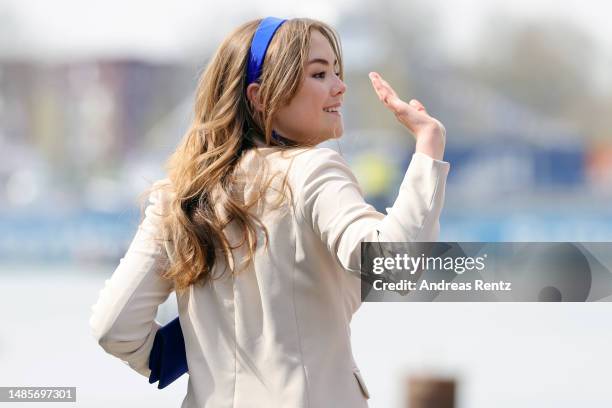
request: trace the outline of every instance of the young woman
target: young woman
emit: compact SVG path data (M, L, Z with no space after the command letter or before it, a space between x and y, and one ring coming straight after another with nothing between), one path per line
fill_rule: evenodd
M167 164L168 177L154 184L145 216L125 256L101 292L90 322L96 339L106 351L128 363L135 371L149 377L148 358L159 324L154 320L158 306L175 290L189 367L189 383L182 407L335 407L366 407L369 394L351 351L350 320L360 305L360 243L364 241L436 241L449 164L442 161L445 144L445 129L416 99L406 104L378 74L369 74L377 97L416 138L416 149L393 207L384 216L364 201L362 191L343 157L331 149L315 147L320 142L343 135L342 106L346 90L339 40L332 27L311 19L283 20L268 18L245 23L230 34L219 47L201 78L197 90L194 122Z

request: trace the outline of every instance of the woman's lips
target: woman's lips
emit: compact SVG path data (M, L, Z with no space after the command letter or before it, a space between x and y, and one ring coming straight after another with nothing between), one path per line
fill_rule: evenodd
M338 116L342 116L341 112L339 111L334 112L330 112L324 111L324 112Z

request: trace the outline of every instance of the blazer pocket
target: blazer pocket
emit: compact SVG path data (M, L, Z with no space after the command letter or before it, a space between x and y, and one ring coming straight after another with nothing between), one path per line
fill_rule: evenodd
M363 379L359 370L354 368L353 372L361 390L365 398L367 399L371 398L368 390Z

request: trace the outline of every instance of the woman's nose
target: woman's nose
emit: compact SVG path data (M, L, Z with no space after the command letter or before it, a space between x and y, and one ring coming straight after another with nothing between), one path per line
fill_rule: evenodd
M346 84L339 78L337 78L337 82L333 90L333 94L336 95L345 93L347 88Z

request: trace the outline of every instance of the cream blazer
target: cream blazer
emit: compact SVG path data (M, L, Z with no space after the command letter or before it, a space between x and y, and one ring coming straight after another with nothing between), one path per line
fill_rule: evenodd
M418 152L413 155L394 204L384 216L364 201L363 192L343 157L329 148L298 149L283 153L273 148L257 148L246 153L238 167L245 180L241 187L246 199L259 191L264 161L270 174L285 174L293 194L278 207L275 202L282 185L282 176L275 177L263 200L251 210L261 218L269 233L269 248L265 249L263 233L252 264L235 276L229 276L204 286L193 285L177 297L180 321L184 335L189 371L188 388L181 408L351 408L368 406L369 393L351 350L350 321L360 304L360 243L364 241L399 242L436 240L439 232L439 217L443 204L449 164ZM148 358L159 323L154 320L159 305L165 301L173 290L172 284L159 278L167 261L172 259L170 248L157 238L164 236L158 217L168 207L170 190L151 193L143 220L125 255L101 291L90 320L93 335L105 351L119 358L140 374L149 377ZM232 243L240 242L240 236L231 223L224 232ZM232 255L237 266L245 256L245 249L239 249ZM219 258L214 269L215 275L228 265ZM168 178L157 182L169 184Z

